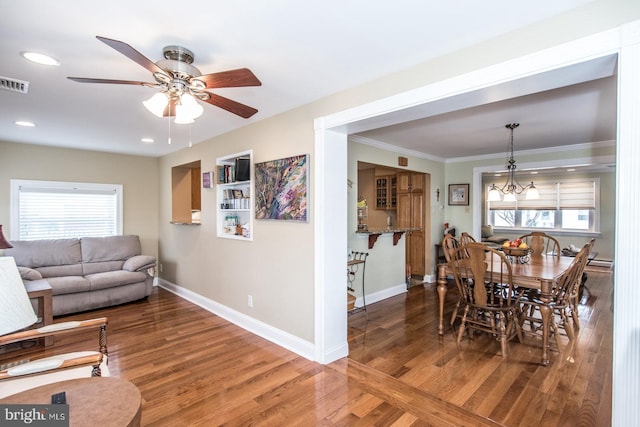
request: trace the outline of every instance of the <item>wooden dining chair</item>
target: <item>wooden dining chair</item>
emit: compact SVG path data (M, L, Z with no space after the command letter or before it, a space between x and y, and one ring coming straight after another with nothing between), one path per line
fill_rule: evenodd
M442 248L446 261L449 262L454 251L458 248L460 244L458 240L451 234L447 233L444 237L442 241Z
M459 344L466 330L473 336L473 331L482 331L493 335L500 343L502 356L507 357L508 351L507 342L517 335L521 342L523 338L518 320L518 296L514 291L511 265L502 252L492 249L481 243L470 243L456 249L452 254L449 264L464 307L461 323L457 335L457 340Z
M455 251L460 245L460 243L452 234L446 233L444 236L442 243L442 250L444 255L447 262L451 261L452 255ZM460 293L458 296L458 301L457 301L451 316L450 325L453 326L455 320L458 316L459 309L462 302L462 297Z
M583 271L578 279L578 283L573 292L571 298L571 316L573 320L573 324L575 329L580 329L579 314L579 305L581 298L582 300L583 291L586 286L587 274ZM592 238L585 246L587 247L587 259L586 263L588 263L588 257L591 253L596 239Z
M574 293L580 282L588 259L589 248L587 243L576 256L567 270L560 276L550 294L547 304L551 307L553 315L551 316L549 333L554 335L558 350L562 349L559 334L559 327L563 328L570 341L575 340L575 331L573 325L577 318L577 312L574 313L573 304ZM537 290L531 290L523 293L520 299L520 323L525 334L540 335L542 331L542 319L540 313L540 308L543 304L541 292ZM529 326L528 330L524 328L525 324ZM572 320L568 319L571 314Z
M519 237L522 241L528 245L531 250L531 255L534 256L550 254L560 257L561 254L560 245L557 239L543 232L538 232L536 231Z
M462 232L460 238L459 242L461 245L465 245L469 243L474 243L476 242L475 238L468 233L466 232Z

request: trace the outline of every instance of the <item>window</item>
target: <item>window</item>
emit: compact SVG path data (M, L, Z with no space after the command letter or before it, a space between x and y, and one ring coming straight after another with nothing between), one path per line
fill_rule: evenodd
M49 239L92 236L96 237L122 234L122 185L63 182L23 180L11 180L11 235L13 240L26 240Z
M579 180L566 180L559 182L535 182L540 196L538 200L520 200L514 202L486 202L486 210L487 222L497 228L530 229L551 230L571 232L599 232L599 178Z

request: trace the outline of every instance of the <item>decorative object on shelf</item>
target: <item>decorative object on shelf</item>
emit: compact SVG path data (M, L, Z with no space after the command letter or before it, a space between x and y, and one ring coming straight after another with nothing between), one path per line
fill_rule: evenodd
M363 198L357 202L357 219L358 223L357 228L358 231L363 231L367 230L368 226L368 208L367 204L366 199Z
M213 188L213 173L214 172L211 171L207 172L203 172L202 177L202 187L208 189Z
M539 199L539 194L532 180L530 184L523 186L519 183L515 175L515 171L517 167L514 157L514 148L513 139L514 129L518 127L519 123L511 123L504 126L508 129L510 129L510 155L507 166L507 180L503 186L499 188L493 183L489 191L487 201L500 201L502 196L504 202L515 202L518 195L526 191L525 196L527 200Z
M259 163L255 163L255 175L256 219L268 219L302 221L308 221L308 155L299 155L286 158Z
M449 197L448 204L451 206L461 205L462 206L469 206L469 184L449 184Z

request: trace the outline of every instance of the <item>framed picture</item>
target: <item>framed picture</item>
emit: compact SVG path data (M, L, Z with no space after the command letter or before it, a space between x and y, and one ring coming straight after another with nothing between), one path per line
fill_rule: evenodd
M207 172L203 172L202 175L202 187L204 188L208 188L208 189L213 187L213 173L214 172L211 171Z
M308 155L299 155L291 157L270 161L255 164L255 219L268 219L298 221L308 221Z
M451 205L469 206L469 184L449 184L449 197L448 204Z

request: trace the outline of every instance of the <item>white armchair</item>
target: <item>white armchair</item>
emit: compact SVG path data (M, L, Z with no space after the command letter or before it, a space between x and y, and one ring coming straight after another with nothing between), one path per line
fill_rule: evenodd
M0 346L38 338L58 335L91 328L99 328L99 351L84 351L57 355L44 358L34 358L16 362L11 360L11 350L0 355L0 398L42 385L68 379L95 376L108 376L106 333L107 318L102 318L53 324L36 329L25 329L36 323L37 319L13 257L0 257Z

